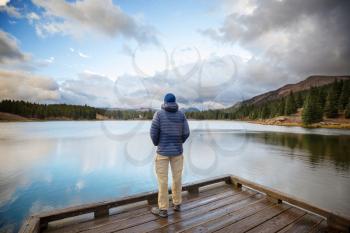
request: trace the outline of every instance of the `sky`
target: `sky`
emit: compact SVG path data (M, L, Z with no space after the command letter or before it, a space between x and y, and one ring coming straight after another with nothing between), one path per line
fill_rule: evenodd
M311 75L350 75L350 1L346 0L189 0L170 1L140 0L80 0L76 1L60 0L0 0L0 99L12 99L43 103L85 104L98 107L119 108L159 108L166 93L171 92L175 94L180 107L196 107L200 109L210 109L228 107L237 102L279 87L286 84L300 81Z

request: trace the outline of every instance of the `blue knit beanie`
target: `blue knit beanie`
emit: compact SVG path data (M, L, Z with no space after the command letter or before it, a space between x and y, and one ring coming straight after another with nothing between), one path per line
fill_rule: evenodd
M164 103L175 102L176 102L176 98L174 94L170 93L169 93L165 95L164 99Z

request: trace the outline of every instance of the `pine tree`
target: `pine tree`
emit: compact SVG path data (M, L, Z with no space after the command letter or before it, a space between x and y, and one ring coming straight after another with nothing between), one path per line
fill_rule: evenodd
M303 124L308 125L312 123L313 123L313 110L311 102L311 97L312 96L308 95L304 103L302 114L302 118Z
M280 100L276 100L274 101L273 101L269 103L270 113L270 117L275 117L279 115L278 112L279 114L279 106Z
M302 115L302 120L305 125L310 125L308 124L316 123L322 121L322 110L320 106L318 94L317 90L315 88L311 88L307 97L304 103Z
M269 118L270 114L270 111L267 105L264 105L262 108L260 116L260 118L264 119Z
M303 105L303 99L301 93L302 92L297 92L296 95L296 102L297 108L301 108Z
M342 88L342 89L339 99L339 110L344 110L348 103L350 96L350 81L344 81Z
M345 118L350 118L350 97L348 100L348 104L346 106L344 114L345 112Z
M338 116L338 95L337 91L339 87L337 86L339 86L338 82L334 82L328 92L326 103L324 110L326 117L330 118L334 118Z
M252 111L249 115L249 119L250 119L254 120L258 118L258 112L256 111Z
M344 82L343 80L337 81L336 79L335 84L335 88L337 100L340 98Z
M324 88L326 87L319 87L318 89L318 93L320 106L322 110L322 112L325 108L327 98L327 94L328 94L326 89Z
M287 98L285 106L285 110L284 111L285 115L290 115L296 113L297 109L297 108L293 92L291 92L289 96Z
M285 107L285 98L282 98L279 104L278 109L278 115L280 116L284 115Z

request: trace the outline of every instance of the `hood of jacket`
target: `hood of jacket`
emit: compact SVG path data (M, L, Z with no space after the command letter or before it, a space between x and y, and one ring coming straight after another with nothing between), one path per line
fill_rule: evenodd
M168 112L177 112L178 110L178 104L175 102L169 102L167 103L163 103L161 107L163 109Z

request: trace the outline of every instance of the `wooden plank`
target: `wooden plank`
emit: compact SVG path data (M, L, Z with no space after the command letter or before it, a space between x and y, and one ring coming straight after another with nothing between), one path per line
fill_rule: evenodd
M226 200L221 200L206 206L202 206L188 211L176 213L168 218L167 220L161 219L147 223L142 226L136 226L132 228L126 229L122 232L146 232L175 232L186 229L203 220L201 217L205 216L209 213L212 213L216 210L223 214L228 212L233 209L237 209L257 200L256 193L245 192L239 195L234 196L231 200L225 199Z
M330 227L329 226L326 220L322 220L315 228L310 231L310 233L341 233L348 232L350 231L345 231Z
M327 225L329 229L334 229L336 232L338 229L338 233L339 231L344 232L350 232L350 220L343 219L343 218L335 214L331 213L330 213L326 216L325 216L327 219Z
M141 217L146 214L150 214L149 207L143 209L142 213L137 214L133 214L131 210L128 214L128 218L124 218L120 219L120 218L114 216L110 216L108 217L108 221L98 222L98 219L89 222L81 225L78 229L76 227L70 228L68 225L65 232L79 232L83 230L89 229L93 229L106 226L107 225L119 224L121 222L125 220L125 221L129 218L137 218ZM239 192L234 191L230 187L223 192L218 194L210 195L206 197L201 198L201 197L189 198L188 201L184 200L183 207L184 209L188 208L192 208L196 206L206 204L215 201L215 200L223 198L234 195Z
M107 223L115 222L129 218L149 213L149 205L145 205L139 208L133 208L127 209L123 211L110 216L106 218L95 219L86 221L87 222L82 222L57 229L48 229L46 232L79 232L90 227L96 227L101 226ZM183 195L183 204L188 203L187 205L190 207L194 204L189 204L198 201L202 201L202 203L210 202L218 199L233 195L240 191L236 191L231 187L227 185L223 185L217 187L214 189L205 190L200 193L200 196L195 197L188 195Z
M157 193L153 192L146 192L148 193L143 193L136 195L123 197L110 201L105 201L91 204L87 204L76 206L74 206L50 212L43 213L39 215L41 222L48 222L57 220L65 218L72 217L80 215L97 211L101 209L108 209L122 205L130 204L131 203L143 201L153 197Z
M272 206L261 211L242 220L223 228L216 232L245 232L253 228L270 219L291 208L289 205L283 204L276 204Z
M25 221L23 225L22 223L21 230L20 228L19 233L39 233L40 231L40 219L38 217L34 216L29 216Z
M196 181L191 183L184 184L182 189L183 191L187 191L193 189L194 189L212 184L220 182L226 182L224 183L229 184L231 183L231 179L229 174L225 175L223 175L210 178L204 179L200 181Z
M315 226L310 232L311 233L331 233L336 231L328 229L327 222L327 221L323 219L320 223Z
M87 228L92 227L100 226L111 222L117 222L131 217L140 216L144 215L149 209L148 204L147 206L143 206L138 209L133 209L129 211L124 212L106 217L95 219L90 219L86 221L79 222L74 224L70 224L58 227L50 227L46 230L43 232L48 233L60 233L58 232L73 233L80 232Z
M350 227L350 218L347 216L343 216L324 209L310 204L293 196L280 192L274 189L270 188L264 186L250 181L236 176L231 176L231 183L238 185L243 185L256 190L260 192L264 193L268 196L277 200L278 202L285 201L300 208L304 209L322 216L327 218L327 222L330 227L332 227L343 230L348 231Z
M203 223L200 223L190 228L183 231L184 233L205 232L213 232L220 229L239 221L264 209L274 204L272 203L271 203L265 199L261 199L246 206L245 207L238 210L210 220Z
M294 222L286 227L279 231L279 233L305 233L309 232L319 224L323 219L320 217L316 215L308 213L300 218L299 220Z
M39 214L40 222L44 224L48 222L58 220L64 218L72 217L93 212L101 213L105 213L109 209L118 206L146 200L152 200L156 198L158 191L152 191L150 192L146 192L135 195L128 196L120 198L113 200L81 205L75 206L49 212ZM229 182L231 176L226 175L220 176L191 183L185 184L183 185L182 190L185 191L220 182ZM171 192L171 190L168 191Z
M206 200L204 199L200 199L194 202L193 202L186 204L186 203L182 205L182 211L184 212L187 210L193 210L197 209L196 207L211 205L215 204L216 203L221 200L225 200L232 201L232 199L236 196L240 195L240 193L235 193L235 194L228 196L219 198L213 197L210 198ZM135 218L129 218L131 219L127 219L124 221L128 223L126 228L123 224L121 227L119 222L118 225L117 230L122 230L127 228L128 230L125 232L128 232L131 226L132 227L136 225L140 227L141 233L142 231L143 233L147 226L147 222L151 222L146 219L139 221L138 217L135 222ZM116 230L116 227L110 224L108 224L107 229L104 225L101 231L102 232L111 232ZM160 218L156 216L147 211L146 215L153 216L152 220L156 220ZM174 212L171 208L168 212L169 216L173 216ZM165 220L168 222L169 218ZM137 232L134 229L133 232ZM160 220L164 220L166 219L162 219ZM90 231L93 232L94 230Z
M145 232L176 220L187 212L194 214L202 214L207 211L211 208L218 208L222 206L236 201L240 199L247 198L248 195L240 193L223 198L219 199L212 199L212 201L208 203L203 202L203 200L199 200L198 202L187 205L185 203L182 207L182 211L176 214L171 208L168 212L169 217L165 219L164 218L160 218L150 213L146 214L153 220L146 219L134 218L129 218L124 221L117 224L110 224L99 229L92 229L86 232L105 232L105 233L118 231L125 232Z
M250 233L263 233L276 232L280 230L290 224L296 221L300 218L306 214L306 212L299 209L293 207L285 211L274 217L254 228L248 231Z
M23 232L37 232L47 226L49 222L77 216L89 213L94 213L97 218L91 222L91 220L81 224L77 229L85 229L82 225L96 224L100 225L111 224L116 222L125 221L138 217L143 218L139 223L132 225L136 230L140 227L136 224L145 224L152 229L156 226L161 227L173 225L173 228L183 222L184 226L193 228L193 224L205 224L201 221L206 217L198 216L196 221L184 221L179 218L177 223L175 217L170 222L168 218L164 224L164 219L160 220L148 217L149 214L147 206L123 213L120 213L119 217L115 216L109 216L109 210L112 208L148 200L153 202L157 196L157 192L153 191L125 197L119 198L113 200L94 203L70 207L63 209L32 216L25 223L22 227ZM325 217L327 221L321 221L314 229L321 228L327 222L327 229L339 229L345 231L349 231L350 225L350 219L345 216L341 216L324 209L318 207L305 202L294 197L264 186L235 176L224 175L217 177L183 185L183 190L194 193L195 195L188 195L189 198L197 197L200 205L209 205L208 203L200 201L202 194L199 190L204 187L222 182L240 188L243 186L266 194L268 198L276 203L287 202L293 205ZM229 228L233 225L242 227L237 229L245 228L242 222L251 217L250 216L221 229ZM211 221L220 215L212 215L207 212L201 214L208 217L207 221ZM296 223L290 223L285 227L284 231L296 229ZM281 214L280 218L285 222L289 222L285 215ZM272 224L273 220L265 225L276 228L276 224ZM215 210L216 214L221 213L219 210ZM174 216L182 215L176 214L170 213ZM286 206L281 204L276 207ZM215 200L210 200L210 202L215 202ZM195 212L192 216L197 216ZM245 230L251 230L251 228Z

